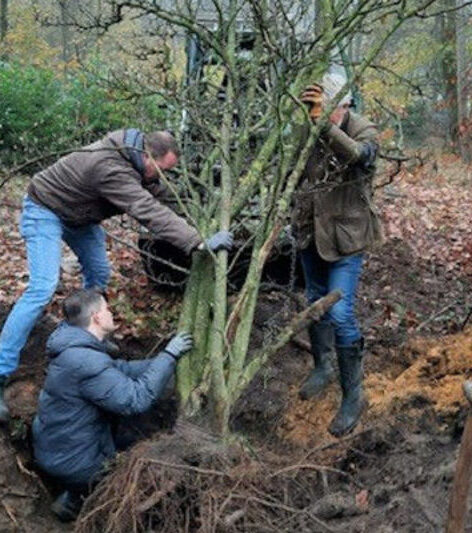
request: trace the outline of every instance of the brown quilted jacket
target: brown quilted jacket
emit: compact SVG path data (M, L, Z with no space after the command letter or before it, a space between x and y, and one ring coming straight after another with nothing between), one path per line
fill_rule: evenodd
M198 231L161 202L165 197L165 187L154 184L146 184L138 171L134 168L123 147L124 129L110 133L102 139L84 148L84 152L75 152L61 158L53 165L35 175L28 189L28 195L36 202L50 209L67 224L74 226L80 226L99 222L115 215L126 213L148 228L158 238L172 243L189 254L201 241Z

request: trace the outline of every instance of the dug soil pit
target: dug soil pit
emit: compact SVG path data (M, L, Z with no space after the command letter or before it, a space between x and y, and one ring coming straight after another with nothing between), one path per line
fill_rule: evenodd
M202 531L272 531L421 532L438 532L443 530L455 460L465 414L461 384L471 373L472 329L444 337L439 340L418 338L403 345L376 345L376 353L366 357L366 390L370 406L355 434L339 440L330 437L326 429L339 403L339 387L334 382L322 400L303 402L298 399L297 390L311 365L310 355L297 344L288 345L259 374L241 399L233 414L233 428L250 439L238 441L228 450L220 447L212 437L198 429L178 426L174 433L161 433L118 458L116 467L89 498L75 527L80 531L105 531L108 525L113 524L111 531ZM73 527L58 523L48 509L55 492L38 477L31 459L28 434L45 368L44 340L56 323L43 320L30 340L20 369L7 389L7 399L15 417L7 433L4 429L0 446L4 476L0 481L4 496L0 512L0 527L5 531L71 531ZM274 327L274 310L283 311L280 296L272 294L262 298L255 336L263 343L265 322ZM148 351L149 345L132 340L133 356L142 355Z
M403 348L403 363L407 368L399 372L396 365L381 372L372 371L367 373L365 380L365 390L368 403L368 412L364 419L364 425L368 426L387 420L395 420L395 417L407 414L411 417L427 407L432 408L439 420L452 423L460 412L465 410L466 402L462 389L463 381L472 375L472 327L462 333L443 337L440 342L421 338L412 341ZM298 398L298 386L290 387L290 399L279 432L281 437L302 445L317 445L321 437L325 439L327 426L339 402L340 391L338 384L332 384L323 398L316 401L303 401Z

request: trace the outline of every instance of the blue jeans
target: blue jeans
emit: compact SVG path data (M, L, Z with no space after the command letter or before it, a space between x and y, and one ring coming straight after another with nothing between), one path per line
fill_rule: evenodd
M362 338L355 312L356 293L360 276L362 270L363 254L359 254L346 257L334 262L328 262L322 259L316 249L316 245L312 245L300 253L305 280L307 300L310 304L334 290L340 289L343 295L341 299L331 307L322 320L330 321L333 325L335 330L336 344L342 346L348 346Z
M13 307L3 327L0 337L0 376L10 375L18 366L20 353L26 342L30 333L42 311L52 298L59 281L63 239L77 256L82 268L83 282L84 288L98 287L105 288L109 279L110 271L105 245L105 232L100 226L95 224L74 228L66 225L50 210L37 204L27 197L25 197L20 225L21 236L25 239L29 274L29 281L27 289Z

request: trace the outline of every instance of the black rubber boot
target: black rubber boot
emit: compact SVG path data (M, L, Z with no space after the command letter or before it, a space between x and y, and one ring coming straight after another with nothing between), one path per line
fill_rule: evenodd
M51 510L58 518L61 522L69 522L76 519L80 511L83 501L81 495L70 491L63 491L51 505Z
M5 386L7 378L6 376L0 376L0 423L4 423L9 421L10 415L9 410L4 400L4 394Z
M347 434L353 430L359 421L365 404L363 392L363 367L362 362L364 341L361 339L349 346L337 346L336 348L340 372L340 377L342 392L342 403L335 417L329 427L329 432L336 437L340 437Z
M309 328L309 334L311 342L311 349L314 360L314 368L306 379L299 392L300 397L305 400L318 396L333 379L334 373L332 361L335 357L334 340L334 328L330 322L325 321L313 324Z

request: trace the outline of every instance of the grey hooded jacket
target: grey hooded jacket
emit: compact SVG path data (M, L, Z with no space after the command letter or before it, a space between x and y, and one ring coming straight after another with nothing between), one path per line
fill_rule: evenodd
M116 452L107 412L123 415L132 415L146 411L162 394L168 381L174 373L175 359L164 352L151 359L139 361L114 360L105 353L104 346L95 336L81 328L62 323L50 336L47 347L51 360L45 382L40 394L38 411L33 423L33 443L35 459L44 471L70 484L85 484L102 469L104 461L112 457Z

